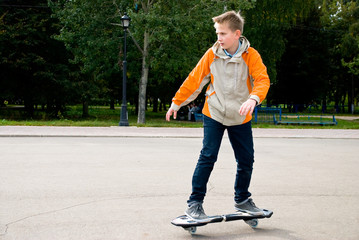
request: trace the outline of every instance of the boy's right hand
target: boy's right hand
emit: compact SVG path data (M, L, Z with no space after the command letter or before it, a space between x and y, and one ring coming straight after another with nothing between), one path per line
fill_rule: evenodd
M174 111L171 107L166 114L166 120L169 121L170 121L170 117L172 116L173 113L173 118L176 119L177 117L177 111Z

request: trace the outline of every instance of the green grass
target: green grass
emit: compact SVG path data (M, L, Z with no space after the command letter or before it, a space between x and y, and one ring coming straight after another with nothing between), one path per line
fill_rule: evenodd
M323 125L325 126L319 125L302 125L294 124L286 125L284 124L278 125L264 123L256 124L251 125L254 127L263 128L277 128L296 129L359 129L359 120L339 120L337 119L338 124L336 125Z
M24 119L22 110L18 110L14 109L5 111L0 111L0 125L35 126L84 126L101 127L118 126L120 119L120 107L118 107L114 110L109 109L109 107L95 106L89 107L89 117L85 118L82 117L82 106L72 106L67 108L65 113L61 114L58 114L58 119L48 119L42 111L36 111L34 115L34 119ZM165 119L166 112L159 112L155 113L150 110L146 112L146 124L137 124L137 116L134 111L134 108L128 108L129 116L129 126L148 127L190 127L194 128L203 126L201 122L196 122L182 121L172 120L168 123Z
M82 118L82 106L72 106L67 108L66 112L62 114L58 114L58 119L48 119L43 111L36 111L34 119L23 119L21 110L12 109L11 111L0 109L0 125L5 126L5 125L30 126L84 126L101 127L118 126L120 119L120 107L118 107L114 110L110 110L109 107L95 106L89 107L89 113L90 117L86 118ZM133 107L129 107L129 126L146 127L184 127L195 128L202 127L202 122L195 122L172 120L168 123L165 119L166 112L153 112L150 108L146 113L146 124L138 124L136 114ZM345 120L337 119L339 125L327 125L323 126L317 125L278 125L263 123L257 124L253 124L253 128L275 128L304 129L308 128L313 129L359 129L359 120Z

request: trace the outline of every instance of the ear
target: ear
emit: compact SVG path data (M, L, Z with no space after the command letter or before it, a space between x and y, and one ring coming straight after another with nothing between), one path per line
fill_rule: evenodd
M236 30L235 33L237 38L239 39L241 35L241 31L240 30Z

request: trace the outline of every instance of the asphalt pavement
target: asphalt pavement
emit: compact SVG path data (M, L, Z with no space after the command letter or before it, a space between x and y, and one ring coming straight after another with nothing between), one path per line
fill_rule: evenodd
M181 228L170 225L170 221L184 212L191 185L191 178L201 147L202 129L114 127L104 128L70 127L40 127L0 126L0 240L21 239L72 239L80 240L105 239L304 239L359 239L359 176L359 130L299 129L254 129L255 161L253 176L250 190L257 205L274 211L272 218L260 220L258 229L252 229L242 221L216 223L199 227L196 234L192 236ZM229 141L226 136L223 141L219 157L209 183L204 208L208 215L224 214L233 212L233 188L235 169L235 162Z

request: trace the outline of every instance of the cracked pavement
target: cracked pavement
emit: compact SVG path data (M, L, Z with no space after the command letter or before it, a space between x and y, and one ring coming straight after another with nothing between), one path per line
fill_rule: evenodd
M91 134L87 136L0 137L0 240L21 239L72 239L76 240L107 239L188 239L196 238L209 239L359 239L359 206L359 178L357 172L359 168L358 148L359 142L356 131L347 132L331 137L322 132L319 138L309 137L315 133L290 133L290 137L283 137L283 131L278 131L278 136L258 132L254 140L256 159L251 187L253 198L257 205L274 211L272 218L260 220L258 229L254 230L242 221L210 224L197 229L196 236L192 236L180 228L171 225L170 221L184 212L188 195L190 191L191 178L201 146L202 139L198 134L194 136L181 136L181 134L192 134L181 129L171 130L161 137L161 133L148 128L142 138L137 128L131 136L130 130L126 129L128 136L98 136ZM204 205L205 210L208 215L231 213L233 209L233 186L235 170L235 164L232 149L226 136L223 141L219 157L209 183L209 190Z

